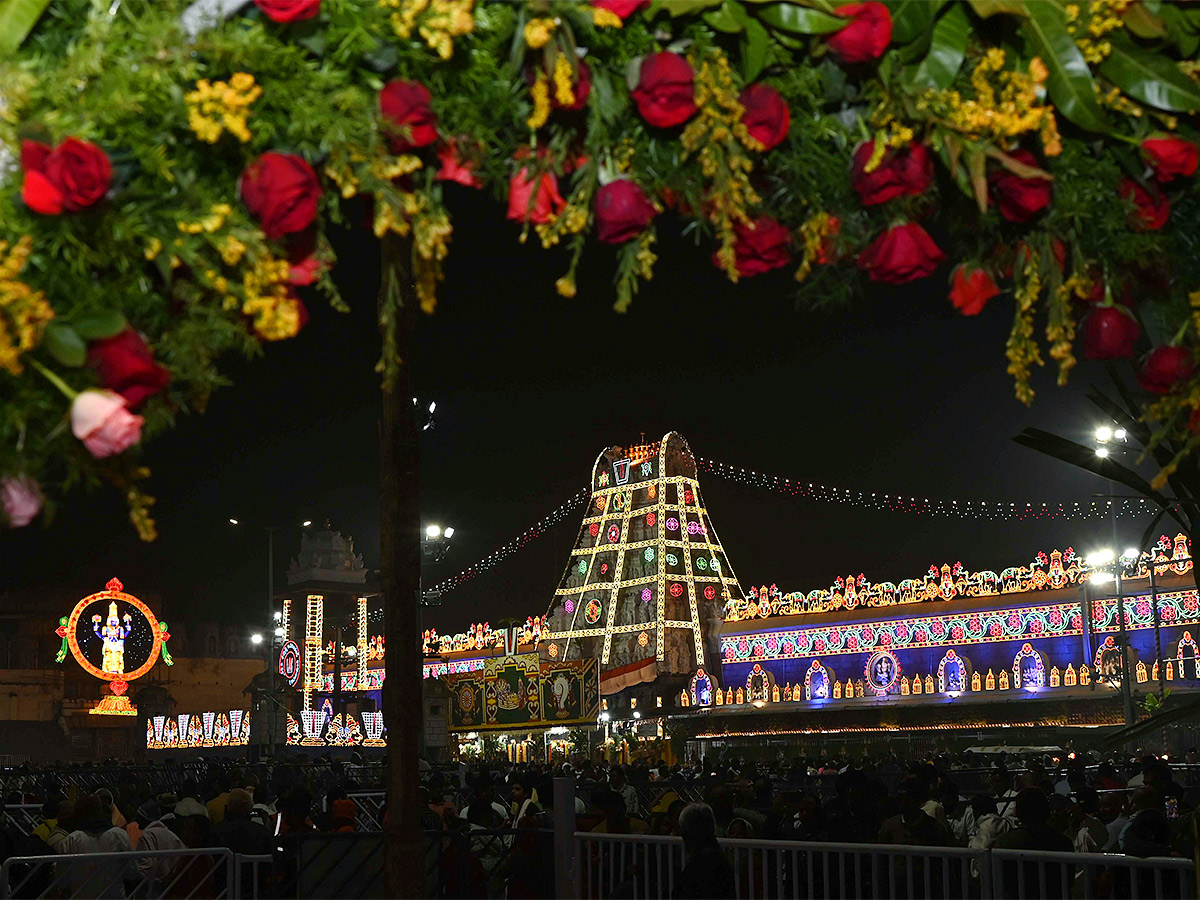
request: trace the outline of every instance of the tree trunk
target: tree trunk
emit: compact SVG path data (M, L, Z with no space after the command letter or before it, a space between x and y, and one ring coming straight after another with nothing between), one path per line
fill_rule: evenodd
M414 392L411 351L417 315L417 301L411 276L412 240L389 234L383 238L381 249L382 273L378 310L382 344L382 422L380 432L381 568L387 672L383 687L383 710L388 742L386 773L387 808L384 851L384 895L388 897L421 897L425 895L424 842L419 823L419 743L422 730L422 690L419 605L421 548L420 541L418 410L413 401Z

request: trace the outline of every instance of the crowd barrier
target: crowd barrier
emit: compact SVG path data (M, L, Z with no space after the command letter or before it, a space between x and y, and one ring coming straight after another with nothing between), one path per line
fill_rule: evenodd
M1173 900L1197 895L1194 862L1178 858L1137 858L1114 854L1087 854L863 844L842 844L724 839L719 842L732 863L737 898L824 900L831 898L887 898L891 900L947 900L968 897L984 900L1049 900L1053 898ZM594 900L610 898L668 898L675 893L685 861L681 838L646 835L615 835L577 831L573 896Z

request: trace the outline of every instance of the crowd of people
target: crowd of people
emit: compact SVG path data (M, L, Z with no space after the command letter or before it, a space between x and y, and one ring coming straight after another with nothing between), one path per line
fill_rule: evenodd
M1200 805L1200 766L1193 751L1182 767L1152 755L1091 760L1069 754L1051 757L975 759L945 754L923 761L883 758L779 759L772 763L707 759L676 766L646 759L624 766L581 759L553 764L465 763L423 771L420 806L430 897L553 897L555 809L574 808L573 830L609 834L681 835L686 857L673 878L677 897L733 896L734 862L726 852L712 852L724 838L985 849L1015 849L1193 858L1197 851L1197 809ZM283 882L295 867L288 835L378 830L385 810L361 808L348 794L363 786L337 767L289 766L265 778L234 766L214 766L203 779L188 778L166 792L131 773L96 791L58 783L52 773L43 774L8 797L9 804L42 803L42 822L27 833L11 827L3 836L5 857L226 847L235 853L270 858L271 864L253 870L263 896L288 894ZM225 871L184 857L135 857L132 862L26 866L21 894L35 896L52 878L78 896L123 896L134 885L169 885L168 896L219 896ZM573 799L554 797L563 777L573 786Z

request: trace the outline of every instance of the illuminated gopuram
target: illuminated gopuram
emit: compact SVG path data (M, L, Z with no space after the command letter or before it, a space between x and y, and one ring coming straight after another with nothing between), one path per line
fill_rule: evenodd
M543 660L598 658L601 668L601 694L607 696L655 682L655 695L672 694L700 668L717 663L722 612L727 604L744 601L737 579L711 521L697 480L695 459L683 436L671 431L655 443L605 449L596 460L591 473L591 494L568 564L550 607L538 649Z

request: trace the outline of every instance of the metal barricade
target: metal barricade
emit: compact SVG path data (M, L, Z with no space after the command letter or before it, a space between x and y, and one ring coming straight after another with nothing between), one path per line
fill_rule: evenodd
M42 804L9 804L4 807L3 816L3 824L6 829L24 835L30 835L43 821Z
M348 798L355 802L357 810L357 823L360 830L367 831L380 831L383 827L383 807L386 797L386 793L382 791L357 791L347 793Z
M993 849L990 853L994 897L1009 897L1015 900L1049 900L1053 898L1132 898L1136 900L1173 900L1196 896L1196 871L1191 859L1160 857L1141 858L1109 853L1060 853L1039 851Z
M226 848L197 848L199 849L10 857L0 867L0 898L140 898L231 898L235 881L234 854Z
M273 855L235 854L233 887L229 896L238 900L261 900L266 897L274 897L273 883L275 859Z

